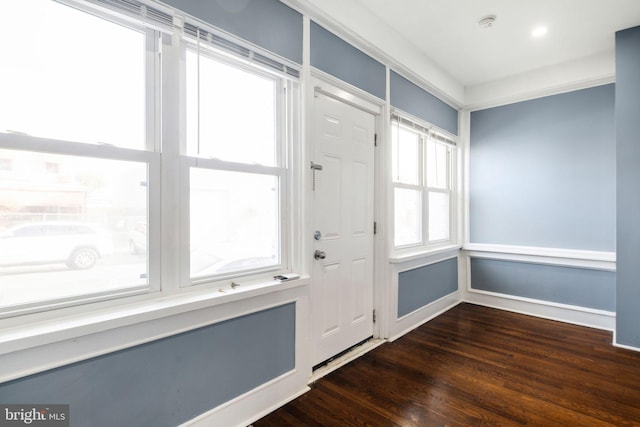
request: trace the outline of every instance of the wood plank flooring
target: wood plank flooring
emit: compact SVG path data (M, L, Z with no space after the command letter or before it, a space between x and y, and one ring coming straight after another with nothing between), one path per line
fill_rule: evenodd
M394 342L385 344L313 384L311 391L255 423L254 427L279 426L375 426L476 426L481 425L518 426L640 426L640 353L613 347L611 333L468 304L461 304Z

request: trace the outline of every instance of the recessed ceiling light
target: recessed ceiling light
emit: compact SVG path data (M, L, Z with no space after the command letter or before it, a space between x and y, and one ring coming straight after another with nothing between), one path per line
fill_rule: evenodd
M536 27L531 33L533 37L538 38L544 36L547 32L548 31L547 27L541 26L540 27Z

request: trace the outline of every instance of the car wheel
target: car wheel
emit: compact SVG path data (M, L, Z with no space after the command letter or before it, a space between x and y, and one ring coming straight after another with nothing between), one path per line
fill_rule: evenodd
M82 248L74 251L67 262L68 266L73 269L88 269L93 267L96 263L99 257L98 253L94 249L88 248Z

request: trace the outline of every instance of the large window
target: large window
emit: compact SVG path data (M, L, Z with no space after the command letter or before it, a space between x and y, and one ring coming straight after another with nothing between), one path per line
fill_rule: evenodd
M285 92L288 82L285 78L226 58L196 44L186 53L187 79L187 155L191 158L189 175L190 185L189 239L190 243L190 278L197 282L207 278L240 275L262 270L277 269L286 264L285 209L287 175L286 162L286 103Z
M453 197L455 186L455 147L453 139L427 126L394 114L392 121L392 178L394 205L394 248L430 247L448 243L454 240L453 232L454 220Z
M148 40L153 38L153 31L119 23L49 0L3 2L1 9L5 21L0 28L0 51L4 57L0 82L0 224L0 315L88 300L148 291L150 287L146 250L132 252L132 233L137 223L146 224L149 207L147 177L154 163L154 153L147 151L154 139L146 130L153 117L146 84L154 69L147 59Z
M0 52L4 60L0 81L0 318L105 300L101 307L118 304L114 299L158 292L173 293L191 284L243 282L252 279L269 280L289 267L290 143L296 121L292 106L297 95L296 71L272 58L237 44L187 23L184 31L174 25L183 20L138 1L29 0L0 3L4 23L0 28Z

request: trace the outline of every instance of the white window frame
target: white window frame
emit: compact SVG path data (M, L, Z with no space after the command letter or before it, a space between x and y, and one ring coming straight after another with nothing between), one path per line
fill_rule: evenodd
M291 176L300 174L301 149L291 142L299 139L301 114L298 66L171 9L158 4L163 13L172 15L172 26L155 25L127 10L112 10L108 0L59 0L62 4L146 34L146 146L139 150L113 146L54 140L23 135L0 134L0 148L138 162L145 163L148 169L148 285L101 294L22 306L15 310L0 312L0 327L13 327L31 322L48 321L63 316L82 316L96 310L107 310L115 312L129 304L144 304L169 295L200 290L205 292L235 283L270 286L278 285L273 276L291 272L302 267L299 257L292 256L293 248L301 247L301 237L292 231L300 228L302 218L295 208L296 202L302 199L301 188L291 184ZM201 44L199 48L215 59L246 71L275 79L278 83L277 161L275 167L233 162L186 155L186 78L184 56L187 49L196 46L182 31L185 19L190 19L233 47L229 50ZM191 167L276 176L279 181L280 264L272 266L194 280L190 278L189 255L189 172ZM247 57L235 54L233 46L241 46L250 53ZM209 297L223 300L231 296L216 292ZM150 6L140 3L143 12ZM239 294L233 296L233 300L244 298ZM280 62L286 63L280 71Z
M458 149L456 145L457 137L423 120L402 111L394 109L391 115L390 126L392 137L396 125L415 133L419 136L419 180L418 184L409 184L396 181L395 177L391 177L391 196L394 208L390 209L392 229L391 248L391 260L421 253L427 253L456 245L458 240L457 233L457 164ZM420 231L421 241L416 243L395 246L395 188L419 191L421 195L421 206ZM430 241L429 230L429 193L447 194L449 198L449 238ZM431 187L427 185L427 140L431 140L438 144L446 145L447 151L447 173L446 177L447 183L446 188ZM390 160L392 161L394 154L392 153Z
M111 23L142 33L145 38L145 52L140 52L144 57L145 66L146 94L145 139L143 149L134 149L114 146L107 144L99 144L67 141L19 134L0 133L0 148L4 149L110 160L130 161L147 165L147 183L159 179L160 173L159 133L157 131L159 124L158 116L159 106L157 101L160 90L159 79L159 59L157 53L160 33L156 30L87 4L70 1L63 1L61 7L73 7ZM8 308L0 308L0 319L9 319L35 313L41 313L68 307L83 306L92 303L107 302L127 297L145 295L159 291L161 287L159 269L154 267L159 264L159 252L151 242L155 242L156 238L151 231L152 224L158 220L149 218L149 228L150 249L147 255L148 268L146 285L131 286L121 290L100 292L84 295L52 299L44 302L28 303ZM147 196L147 209L149 214L158 210L160 199L160 190L149 185Z
M223 286L240 282L247 283L268 280L275 276L292 271L291 255L292 239L291 202L294 198L291 190L290 179L293 164L291 142L294 137L294 124L298 121L294 109L296 104L294 100L298 95L298 82L284 73L279 73L228 53L215 47L184 36L183 41L184 53L188 50L213 60L251 74L274 80L276 84L276 157L275 165L271 166L249 163L243 163L199 156L194 154L187 153L186 140L186 108L183 112L182 120L184 124L181 140L185 142L180 147L181 157L180 173L182 186L181 197L181 224L183 225L181 235L182 249L180 256L180 287L187 287L196 285ZM191 168L273 176L277 178L279 183L279 216L280 244L279 263L275 265L195 278L190 277L190 228L189 177ZM180 102L186 105L186 92Z

